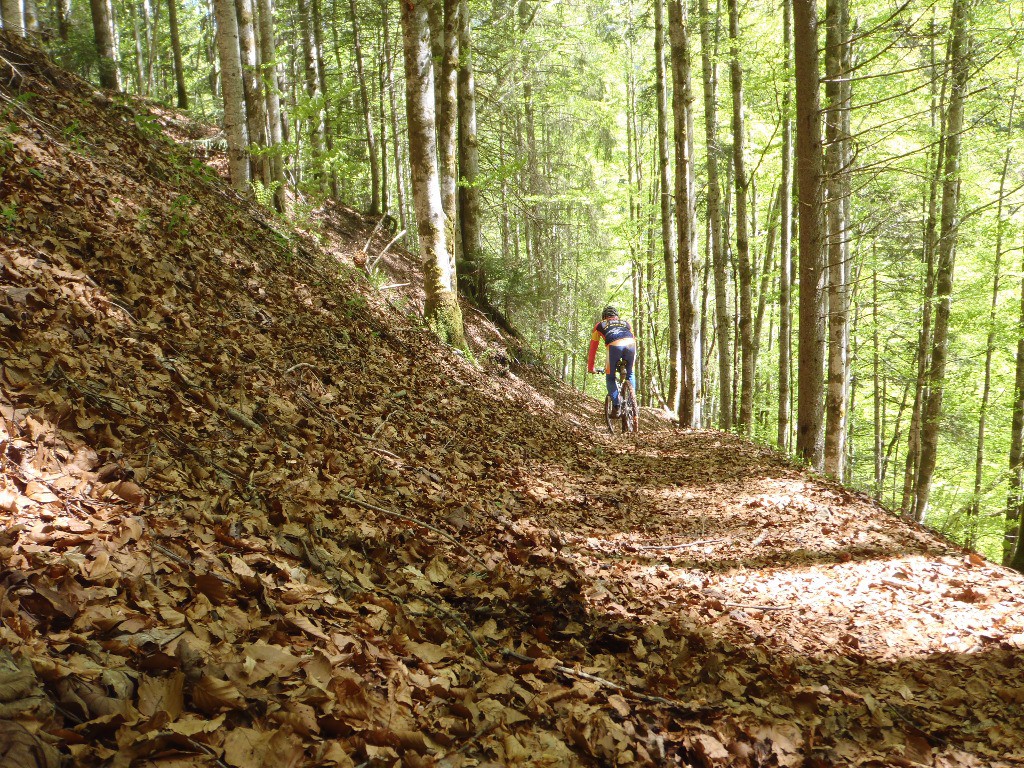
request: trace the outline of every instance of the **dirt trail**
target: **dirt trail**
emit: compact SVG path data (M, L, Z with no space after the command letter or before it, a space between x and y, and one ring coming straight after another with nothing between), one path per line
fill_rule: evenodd
M0 89L5 111L0 195L11 211L0 238L0 766L448 766L693 765L698 766L1007 765L1024 763L1024 589L1021 577L965 553L750 443L715 432L680 433L648 413L637 440L603 435L593 402L527 364L483 316L467 307L475 361L438 344L421 321L414 258L396 249L385 262L392 279L412 286L382 293L356 264L388 242L354 211L333 205L316 216L316 234L295 232L226 188L187 144L203 131L174 114L100 94L0 35Z

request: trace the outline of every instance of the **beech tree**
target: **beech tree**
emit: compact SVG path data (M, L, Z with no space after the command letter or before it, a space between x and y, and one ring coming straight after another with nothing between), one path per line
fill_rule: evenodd
M250 174L245 100L239 39L238 22L234 0L214 0L217 25L216 39L221 69L221 85L224 107L224 127L227 140L230 178L232 186L242 192L247 192L250 179Z
M456 284L454 266L448 255L445 220L438 173L433 80L433 67L427 6L431 0L409 0L402 4L403 45L406 75L406 107L413 196L424 277L424 288L426 295L425 316L443 340L461 348L465 346L462 316L455 288Z

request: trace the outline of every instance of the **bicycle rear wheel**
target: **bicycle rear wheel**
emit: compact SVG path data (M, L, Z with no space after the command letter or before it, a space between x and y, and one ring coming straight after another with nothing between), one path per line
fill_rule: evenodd
M633 433L637 432L638 426L638 411L635 393L628 379L622 382L620 399L621 405L621 415L622 429L623 433Z

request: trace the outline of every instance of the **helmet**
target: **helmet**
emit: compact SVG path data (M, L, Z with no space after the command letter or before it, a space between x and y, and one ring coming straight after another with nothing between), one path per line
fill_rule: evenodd
M618 312L614 307L609 305L610 306L606 306L602 312L602 319L606 319L612 317L618 317Z

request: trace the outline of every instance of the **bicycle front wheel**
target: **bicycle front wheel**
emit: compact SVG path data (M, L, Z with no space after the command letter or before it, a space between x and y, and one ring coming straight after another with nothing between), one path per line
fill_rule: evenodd
M614 421L612 417L613 407L612 399L610 395L606 395L606 398L604 408L604 413L607 426L610 434L614 435Z

